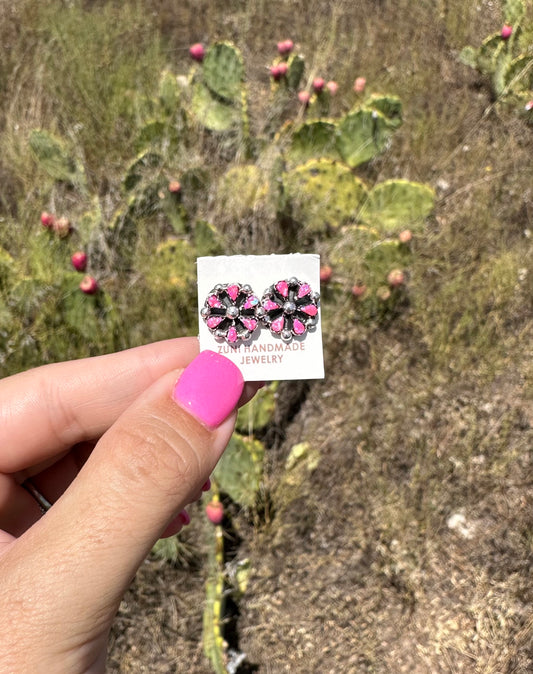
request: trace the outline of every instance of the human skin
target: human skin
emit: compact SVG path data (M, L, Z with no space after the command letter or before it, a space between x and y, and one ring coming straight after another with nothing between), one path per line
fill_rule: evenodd
M44 366L0 380L0 613L3 627L0 631L0 672L104 673L108 635L121 598L157 538L177 532L188 521L183 508L200 497L202 489L232 435L238 405L247 401L257 390L257 384L244 384L236 367L222 356L206 351L198 358L197 339L187 338L166 341L100 357ZM21 484L28 478L54 506L43 515L37 502Z

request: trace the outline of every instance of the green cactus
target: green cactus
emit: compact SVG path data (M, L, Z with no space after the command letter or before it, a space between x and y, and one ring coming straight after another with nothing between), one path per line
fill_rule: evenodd
M532 74L533 66L533 58L529 53L529 42L522 36L521 23L525 15L525 3L521 0L508 0L505 4L503 10L505 21L513 29L508 39L503 39L500 32L494 33L485 38L479 48L468 46L462 49L458 58L466 65L475 69L491 79L492 89L499 102L514 104L526 102L533 98L533 78ZM521 49L527 52L520 53Z
M364 108L380 112L385 118L388 125L392 128L397 128L403 123L402 112L402 105L400 100L398 97L389 95L373 94L364 102Z
M235 166L229 169L220 179L217 189L217 202L218 210L224 215L224 219L235 221L242 220L262 203L266 202L269 192L269 183L263 171L255 163L241 166Z
M336 146L342 158L349 167L354 168L363 163L368 161L384 151L395 128L394 124L389 123L388 118L376 109L359 108L348 113L344 118L339 121L337 128Z
M168 117L174 114L178 106L180 98L181 90L177 82L176 77L170 70L163 70L160 77L158 95L159 102L164 112Z
M264 447L260 441L252 437L247 437L234 433L226 450L216 467L213 476L220 491L225 493L235 502L244 507L251 508L255 505L262 478L263 467Z
M160 168L163 163L163 157L158 153L148 150L139 154L126 170L123 182L124 189L128 192L132 190L148 175L152 175L154 171Z
M219 255L223 254L223 247L220 235L214 226L203 220L199 220L195 223L193 236L197 257Z
M0 247L0 290L3 294L11 284L15 268L15 262L13 258L4 248Z
M202 65L203 82L211 93L227 102L240 104L240 100L244 77L244 67L242 55L236 47L228 42L217 42L207 49Z
M286 79L288 89L295 91L299 88L305 69L305 61L302 55L292 54L287 61L288 69Z
M526 9L525 2L522 0L506 0L503 9L504 20L511 25L515 27L521 22L525 15Z
M67 183L84 192L86 191L86 180L84 168L68 149L66 143L46 130L35 129L30 132L29 141L30 148L35 159L44 172L54 180Z
M361 220L370 224L383 234L395 234L404 229L410 229L414 231L422 231L425 219L432 212L435 202L435 193L428 185L403 180L389 180L378 184L368 193L368 198L362 206L359 216Z
M283 182L292 218L302 225L306 232L316 234L338 229L341 225L354 220L362 202L366 199L367 189L363 182L353 174L347 166L328 159L314 159L289 171L284 175Z
M387 275L393 268L404 268L409 260L410 254L397 240L384 240L376 243L367 251L364 257L364 264L371 278L374 285L382 284L386 282Z
M204 83L198 81L193 84L192 93L191 109L194 116L200 124L209 130L216 132L226 132L238 128L242 121L240 110L234 103L228 103L216 98Z
M148 288L154 292L163 291L171 291L177 298L181 298L180 305L191 301L194 297L196 290L196 270L195 266L196 256L196 250L187 240L172 238L159 244L151 258L139 262L140 268L144 273Z
M341 158L336 146L336 136L337 126L334 120L316 120L305 122L295 128L291 126L285 127L285 134L288 138L290 144L285 155L288 162L292 165L300 164L312 159L317 159L321 157L326 157L340 160Z
M276 398L277 382L261 389L250 402L240 408L237 416L236 428L239 432L252 434L254 432L263 430L273 419L276 403Z

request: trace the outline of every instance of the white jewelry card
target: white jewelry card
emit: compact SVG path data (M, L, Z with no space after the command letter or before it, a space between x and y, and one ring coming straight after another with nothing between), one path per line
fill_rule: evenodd
M246 381L299 380L324 378L324 369L319 292L320 288L320 259L317 254L251 255L204 257L197 258L200 350L211 350L224 355L239 367Z

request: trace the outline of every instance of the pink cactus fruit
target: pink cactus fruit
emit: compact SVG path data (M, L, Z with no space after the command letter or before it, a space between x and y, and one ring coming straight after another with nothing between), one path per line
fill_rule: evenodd
M391 288L398 288L403 285L404 285L405 281L405 277L404 272L400 269L392 269L387 276L387 282Z
M189 49L189 53L192 59L198 62L202 62L205 56L205 50L204 46L200 43L196 43L191 45Z
M357 299L361 298L365 294L367 289L366 285L363 284L358 282L352 287L351 292L353 296Z
M98 284L95 278L89 275L85 275L80 283L79 287L82 292L86 294L91 295L96 293L98 289Z
M181 184L179 181L175 180L171 180L168 185L168 189L170 193L177 195L181 192Z
M313 79L312 85L314 92L318 94L322 92L326 83L322 77L317 77Z
M278 53L282 56L288 56L292 51L294 47L293 41L289 39L278 42L277 45Z
M298 94L298 99L300 103L306 107L309 105L310 98L310 94L306 91L300 91Z
M365 89L366 85L366 78L361 76L356 78L353 88L356 93L363 93Z
M55 216L52 214L45 211L43 211L40 216L41 224L45 227L52 227L55 221Z
M219 501L211 500L206 506L205 511L208 518L210 522L216 525L220 524L222 522L224 515L224 509L223 504Z
M53 232L61 238L68 236L71 230L71 225L69 219L65 217L61 217L54 220L52 226Z
M321 267L320 268L320 282L325 284L329 283L332 277L333 271L330 265L325 265Z
M399 241L403 244L405 244L410 243L413 237L411 230L407 229L406 230L402 230L399 234Z
M507 24L504 24L501 30L501 37L504 41L505 40L509 39L513 31L512 26L506 23Z
M336 81L330 80L325 85L331 96L335 96L338 90L338 84Z
M87 256L85 252L81 251L76 251L71 257L71 262L73 266L77 271L84 272L87 266Z

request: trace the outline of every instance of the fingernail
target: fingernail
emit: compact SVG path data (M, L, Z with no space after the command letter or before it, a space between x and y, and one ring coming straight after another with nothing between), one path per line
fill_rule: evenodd
M182 510L178 515L178 517L181 522L183 526L188 526L186 525L190 524L191 519L189 514L186 510Z
M201 352L184 370L173 391L173 399L181 406L210 428L215 428L223 422L236 406L242 393L244 383L242 375L238 367L225 357L212 351L207 350Z
M204 492L209 491L211 487L211 480L208 478L206 482L202 485L201 489L203 493Z

